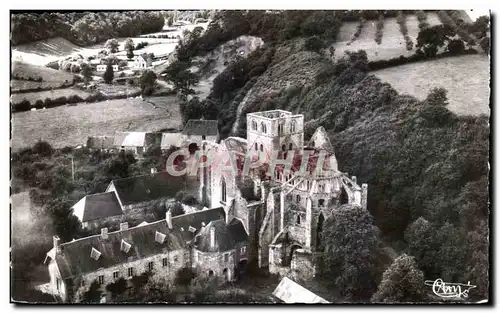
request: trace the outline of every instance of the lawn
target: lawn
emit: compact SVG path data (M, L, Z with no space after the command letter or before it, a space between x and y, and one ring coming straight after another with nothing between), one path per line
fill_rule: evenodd
M84 144L88 136L105 135L114 135L115 131L154 131L167 128L181 128L181 118L177 99L173 96L159 97L149 98L148 101L153 102L158 108L154 108L150 103L137 99L122 99L91 103L81 103L72 106L68 105L42 110L13 113L12 118L12 148L15 152L22 147L31 146L39 140L45 140L55 147L60 148L66 146L75 146Z
M383 32L382 42L379 46L375 41L376 27L376 21L367 21L364 26L358 38L353 42L348 45L354 33L359 22L344 22L337 37L337 41L334 45L335 49L335 55L337 59L342 57L345 51L352 51L365 50L370 61L386 60L398 57L402 55L407 57L415 53L416 40L419 32L418 23L418 18L414 15L407 15L406 24L408 29L408 33L414 44L414 48L410 51L406 50L406 44L403 36L396 18L385 18ZM436 13L427 13L428 22L431 26L441 24Z
M466 56L450 57L441 59L398 66L372 72L376 76L392 85L398 92L413 95L420 99L424 99L432 88L437 87L442 87L448 90L449 109L459 115L475 115L484 114L489 115L489 103L490 91L489 87L490 73L490 68L489 57L482 55L464 55Z
M43 101L47 98L54 99L65 96L64 97L68 98L69 96L76 95L82 98L82 99L86 99L90 94L90 93L81 90L77 88L67 88L63 89L60 89L44 91L37 92L23 93L11 94L11 100L12 104L16 104L24 100L29 100L32 106L38 99Z

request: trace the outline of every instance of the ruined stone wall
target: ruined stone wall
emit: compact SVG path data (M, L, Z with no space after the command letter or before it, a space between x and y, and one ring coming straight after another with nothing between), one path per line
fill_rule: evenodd
M299 278L303 280L310 280L315 276L315 272L314 259L312 254L308 252L303 249L299 249L294 252L291 263L291 270L295 278Z
M224 271L227 271L227 276L230 281L235 278L235 269L239 261L237 258L236 249L231 250L223 253L213 252L202 252L195 249L193 251L193 267L196 271L199 276L206 277L210 276L210 271L212 271L214 276L219 278L224 281L225 275Z

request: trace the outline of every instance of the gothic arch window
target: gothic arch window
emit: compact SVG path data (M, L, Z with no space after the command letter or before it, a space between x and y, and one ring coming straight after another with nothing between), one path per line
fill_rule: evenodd
M301 199L301 196L300 195L296 195L296 202L299 203L300 203Z
M300 214L297 214L296 221L297 225L300 225L301 223L301 221Z
M342 186L341 190L340 199L340 203L341 205L346 204L349 202L349 198L347 193L344 186L343 188Z
M313 141L311 141L311 146L314 147L315 147L315 142Z
M283 132L283 126L284 128L283 122L280 122L278 125L278 133L280 136Z
M325 187L323 183L319 184L319 190L320 192L324 192L325 191Z
M324 207L325 201L324 199L319 199L318 202L318 206L320 207Z
M226 202L227 198L227 194L225 178L223 177L222 176L221 183L221 200L224 202Z
M318 251L319 251L323 250L321 246L322 232L324 221L324 217L322 213L320 212L318 219L316 233L316 246Z
M285 151L286 149L286 147L283 143L282 147L282 151Z
M261 153L263 150L263 146L264 145L260 144L260 149Z
M254 145L256 152L258 149L258 145L256 142Z
M252 130L257 130L257 122L255 121L253 121L251 122L252 126Z
M293 132L291 133L295 132L296 126L296 121L294 120L292 120L290 126L290 132Z
M261 130L263 133L267 133L267 129L265 124L263 123L265 122L261 122Z
M289 150L293 150L293 145L291 142L289 145Z

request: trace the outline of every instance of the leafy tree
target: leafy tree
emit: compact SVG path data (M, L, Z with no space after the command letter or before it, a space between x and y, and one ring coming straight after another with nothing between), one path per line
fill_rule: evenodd
M154 90L154 86L157 78L156 74L152 71L151 70L147 70L141 75L140 82L141 91L143 95L147 96L151 95Z
M134 56L133 50L127 50L127 57L128 59L132 59Z
M465 51L465 46L463 41L458 39L454 39L449 42L447 48L448 51L453 54L459 54Z
M198 76L190 71L190 63L180 62L182 61L177 61L169 66L166 72L166 80L170 82L174 85L174 89L182 94L192 94L195 92L192 88L199 80Z
M81 223L76 216L73 215L73 210L68 202L63 200L53 200L47 204L47 211L49 212L52 219L55 231L58 236L65 242L70 241L75 238L75 236L81 229Z
M53 155L54 151L54 150L50 144L48 142L39 140L41 141L37 141L33 147L32 150L32 152L39 155L39 156L46 157L50 157Z
M425 103L429 105L440 106L446 106L448 105L447 94L448 93L446 89L440 87L438 88L433 88L429 93L425 101Z
M110 39L106 41L105 46L109 51L110 53L114 53L118 52L119 43L118 42L116 39Z
M111 63L108 63L105 73L104 72L103 77L104 81L108 84L111 84L113 80L114 76L114 73L113 68Z
M428 56L432 57L436 55L439 48L445 45L456 33L449 25L438 25L422 29L418 34L416 47L420 49L421 52Z
M377 281L385 268L385 264L379 264L387 262L389 258L383 255L376 228L373 224L373 218L370 213L358 206L345 205L332 211L332 216L326 220L322 234L322 244L324 248L323 260L325 265L322 275L329 278L342 292L344 297L352 300L365 299L371 296L376 289Z
M405 254L400 255L384 273L380 284L376 293L372 297L372 302L400 303L417 302L421 302L425 300L424 279L423 271L419 270L414 258Z
M128 52L129 51L133 51L135 47L133 40L130 38L128 38L124 44L124 50Z
M173 16L170 16L167 21L167 25L170 27L172 27L174 21L173 20Z
M131 280L133 287L136 293L136 294L140 293L142 288L147 284L149 280L152 275L152 273L148 271L147 271L139 275L133 276Z
M193 271L191 267L183 267L177 271L174 281L175 286L176 285L183 286L185 287L190 285L192 281L196 276L195 272Z
M83 76L85 83L87 83L92 80L92 70L90 66L86 63L82 63L81 66L81 72Z
M320 53L319 52L324 48L325 44L320 38L316 36L311 36L313 37L309 37L305 42L305 48L310 51L316 52Z
M99 284L95 279L91 284L88 290L83 293L80 302L87 303L100 303L101 297L100 286Z
M116 299L118 297L124 293L127 289L127 281L122 277L120 278L114 282L111 283L106 286L106 290L112 294L112 297Z

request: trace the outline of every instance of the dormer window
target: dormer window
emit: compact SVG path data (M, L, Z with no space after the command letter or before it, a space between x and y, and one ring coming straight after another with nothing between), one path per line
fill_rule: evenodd
M98 260L101 255L101 253L96 249L92 247L91 254L90 256L95 260Z
M196 232L196 228L195 228L191 226L190 225L188 229L190 233L191 231L192 233Z
M120 250L126 253L128 253L131 247L131 245L122 239L121 243L121 247Z
M165 240L166 236L166 235L160 232L156 231L155 236L155 241L161 244L163 244Z

